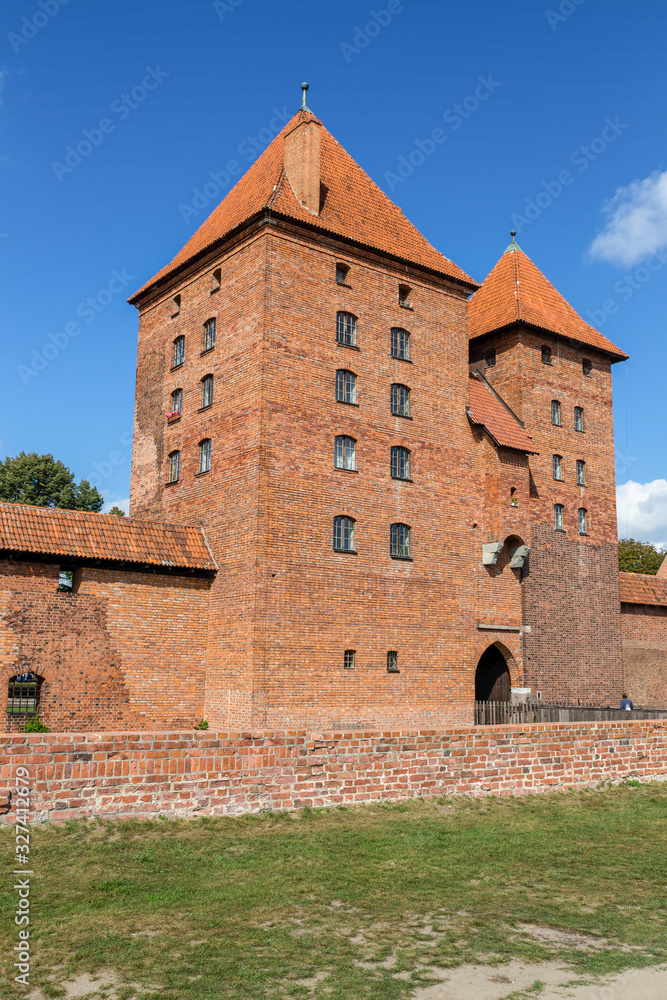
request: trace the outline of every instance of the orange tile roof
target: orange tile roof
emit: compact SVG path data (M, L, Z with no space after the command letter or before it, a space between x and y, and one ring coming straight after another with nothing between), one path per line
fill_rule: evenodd
M0 549L18 553L31 553L159 566L213 571L217 568L201 528L144 521L117 516L23 505L0 504Z
M625 360L628 356L594 328L585 322L516 243L511 243L482 284L481 288L471 296L469 307L469 334L470 340L520 321L589 346L610 355L616 360Z
M467 411L470 420L475 424L483 426L498 445L533 454L538 454L533 439L510 409L490 387L476 375L471 375L469 382L469 398L470 404Z
M667 557L665 557L662 562L657 572L657 577L667 579Z
M128 300L133 303L146 290L264 209L270 208L272 212L310 225L430 269L474 287L479 287L464 271L434 248L323 126L321 138L321 183L327 191L319 215L315 216L302 206L294 194L283 169L284 136L298 123L317 119L309 112L299 111L271 143L171 262Z
M624 603L667 606L667 579L651 575L634 573L620 572L620 600Z

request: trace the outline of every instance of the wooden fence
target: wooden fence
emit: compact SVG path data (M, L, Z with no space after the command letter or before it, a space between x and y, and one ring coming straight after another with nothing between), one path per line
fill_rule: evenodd
M486 702L476 701L474 705L475 709L475 725L491 725L560 722L606 721L615 720L658 719L667 718L667 709L648 709L622 710L618 708L591 706L578 706L537 703L529 704L512 704L508 702Z

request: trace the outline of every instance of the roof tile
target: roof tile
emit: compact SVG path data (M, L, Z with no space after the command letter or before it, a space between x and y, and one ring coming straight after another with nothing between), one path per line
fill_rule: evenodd
M652 575L620 572L620 599L622 603L667 606L667 579Z
M468 416L473 423L483 426L498 445L533 454L538 454L533 440L518 419L494 391L490 388L476 375L471 374L469 382L469 401Z

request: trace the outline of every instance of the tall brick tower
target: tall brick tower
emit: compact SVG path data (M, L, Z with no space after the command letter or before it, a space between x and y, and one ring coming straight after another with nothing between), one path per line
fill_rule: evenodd
M530 493L531 545L530 566L523 582L525 683L549 701L615 703L623 687L612 410L611 365L628 357L578 315L516 244L512 233L512 242L471 300L469 317L471 369L479 369L528 427L539 454L530 456Z

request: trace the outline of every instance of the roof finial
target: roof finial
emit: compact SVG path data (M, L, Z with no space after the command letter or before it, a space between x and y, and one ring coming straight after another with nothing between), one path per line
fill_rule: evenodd
M513 229L510 233L511 237L511 241L504 252L507 253L508 251L512 252L516 250L520 250L519 245L515 242L516 231Z
M301 110L307 112L310 110L307 105L306 94L309 88L309 84L306 82L301 83L302 95L302 101Z
M515 240L516 233L517 234L515 230L511 230L510 234L512 238L512 243L513 243L517 242Z

